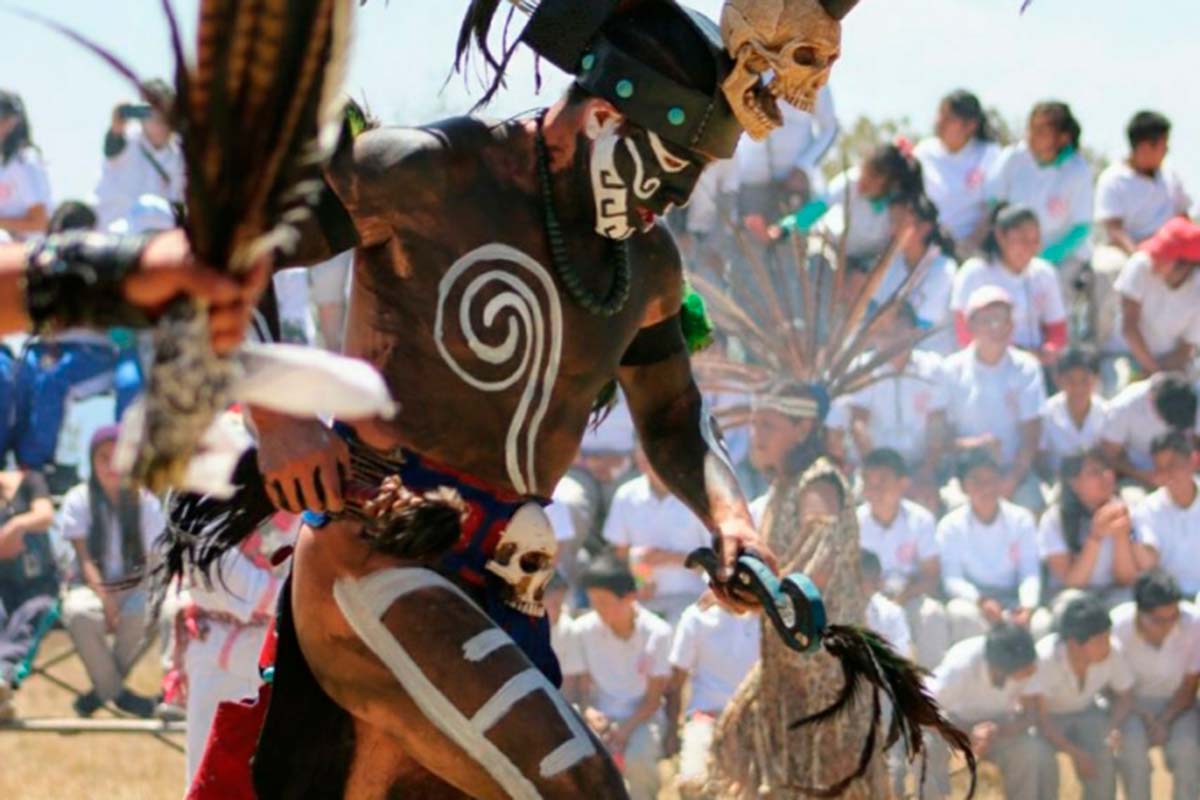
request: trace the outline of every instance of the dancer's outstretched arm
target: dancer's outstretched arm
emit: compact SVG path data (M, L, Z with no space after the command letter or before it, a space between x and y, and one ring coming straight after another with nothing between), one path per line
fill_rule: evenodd
M190 296L209 304L212 341L217 352L227 352L238 346L269 273L265 262L242 278L223 274L195 262L183 231L176 230L139 241L107 234L73 232L49 236L42 245L0 244L0 333L15 333L35 327L67 327L118 318L152 320L175 297ZM33 297L30 288L38 289L38 298Z
M737 557L748 549L757 552L772 569L776 569L775 557L759 539L714 418L710 413L693 378L679 314L683 288L681 259L674 243L664 230L658 237L656 253L665 262L651 272L666 276L637 337L627 350L618 376L650 465L670 490L689 506L713 534L726 579L730 578ZM714 586L725 603L739 610L751 607Z

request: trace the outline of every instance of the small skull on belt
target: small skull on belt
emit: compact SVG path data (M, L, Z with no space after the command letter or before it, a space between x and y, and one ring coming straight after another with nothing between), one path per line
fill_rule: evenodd
M495 549L492 559L487 562L486 569L504 580L508 585L506 604L528 615L540 617L546 613L542 602L546 588L553 575L557 543L550 521L540 505L531 502L522 506L511 519Z

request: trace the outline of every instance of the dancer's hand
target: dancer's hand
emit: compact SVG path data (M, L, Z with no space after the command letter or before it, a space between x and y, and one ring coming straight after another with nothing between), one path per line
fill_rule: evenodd
M749 519L733 518L720 525L720 532L716 540L716 550L721 564L717 582L712 583L710 587L720 605L733 613L760 612L761 607L756 597L730 584L738 558L748 552L761 559L774 573L778 574L777 558L761 540Z
M251 415L259 434L258 462L271 500L281 509L296 513L305 511L338 512L344 508L342 484L349 467L349 449L346 441L316 418L299 419L254 408Z
M213 347L219 353L230 352L240 343L252 317L253 312L270 276L270 258L261 259L248 274L237 276L218 272L195 261L185 234L180 228L154 237L146 246L136 269L125 278L123 288L126 301L154 316L161 312L170 301L180 296L189 296L208 304L209 326Z

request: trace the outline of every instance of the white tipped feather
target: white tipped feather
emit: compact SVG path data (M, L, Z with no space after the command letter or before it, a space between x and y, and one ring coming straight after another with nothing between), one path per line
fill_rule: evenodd
M236 488L231 481L237 464L243 453L253 445L253 441L240 414L233 412L227 412L218 416L200 441L196 455L189 461L179 489L220 499L232 498Z
M243 376L235 382L232 392L237 401L294 416L326 415L349 421L380 417L389 418L395 415L396 407L382 377L374 367L365 361L338 355L314 348L288 344L247 344L242 347L237 356L243 368Z

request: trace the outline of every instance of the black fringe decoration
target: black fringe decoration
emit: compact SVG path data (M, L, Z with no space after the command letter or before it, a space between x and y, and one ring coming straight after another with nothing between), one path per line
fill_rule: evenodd
M457 40L454 69L461 74L468 68L471 51L476 49L485 63L483 71L486 88L483 95L471 110L476 111L488 104L504 84L508 66L521 42L520 36L508 43L508 29L516 12L516 6L510 6L505 22L501 53L498 58L492 50L488 41L496 14L503 0L471 0L463 19ZM491 79L486 78L490 71Z
M976 786L976 760L967 735L952 724L925 689L922 680L928 673L896 652L883 638L868 630L859 627L834 625L829 627L824 636L823 649L841 664L845 681L842 691L829 707L792 723L790 729L819 724L847 712L864 683L871 686L873 705L870 729L855 771L830 787L792 787L797 791L819 797L835 797L843 793L851 783L864 775L874 755L876 735L882 717L880 691L887 695L893 710L893 717L884 745L885 750L902 739L910 762L920 757L922 762L921 783L924 783L926 751L923 735L923 728L930 728L965 757L971 777L967 798L973 798Z
M172 492L167 499L167 527L157 544L162 560L159 570L164 585L182 574L197 572L210 581L222 556L237 547L275 513L276 509L269 497L257 461L257 448L251 448L239 459L231 480L236 492L230 498L222 499L192 493Z
M459 539L467 508L457 491L446 487L419 494L407 489L397 475L385 480L377 497L365 506L364 510L371 521L364 526L363 535L374 550L399 558L422 561L433 560L447 552Z

